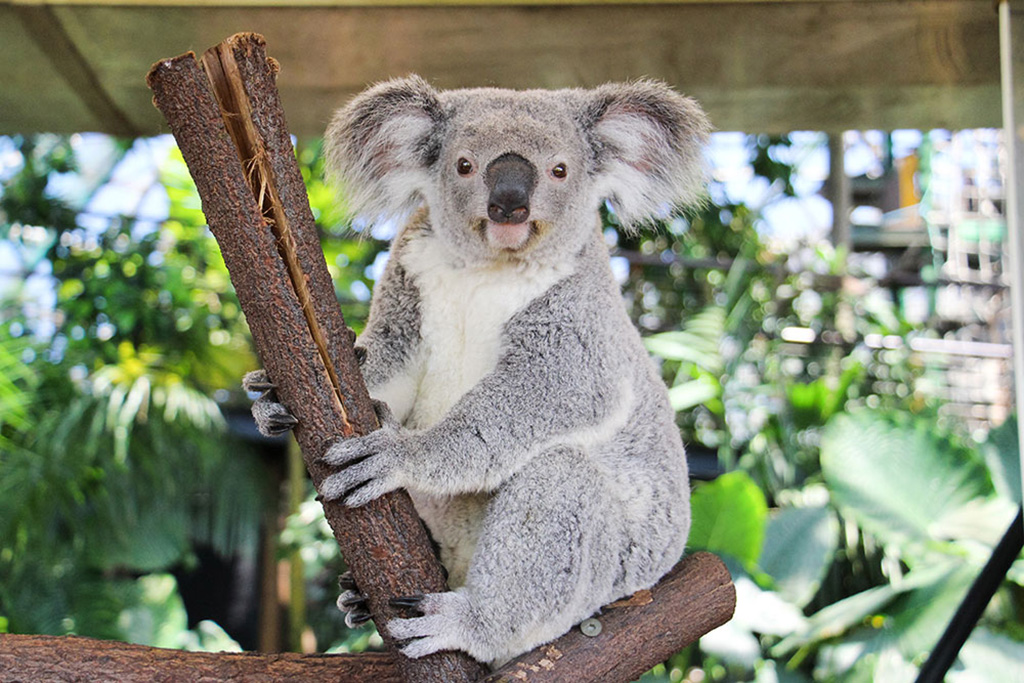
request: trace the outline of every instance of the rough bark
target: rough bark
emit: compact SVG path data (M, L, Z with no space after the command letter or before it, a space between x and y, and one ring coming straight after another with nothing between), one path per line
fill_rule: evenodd
M280 105L275 83L276 64L267 58L262 36L238 33L206 54L202 68L192 52L155 64L147 78L156 104L170 125L198 189L206 218L219 244L252 333L254 345L283 402L300 422L294 433L316 487L330 472L318 459L338 435L364 434L378 426L352 348L353 337L341 316ZM399 615L387 604L390 597L446 590L442 571L408 495L400 490L354 510L325 500L325 514L354 578L365 595L377 625ZM460 653L440 653L418 660L396 658L407 681L465 681L477 679L486 668ZM381 629L387 647L395 647L385 630Z
M524 654L484 679L484 683L577 683L585 681L612 683L631 681L731 618L735 607L736 595L730 574L720 559L709 553L697 553L683 559L674 569L649 591L641 591L628 598L605 607L597 618L601 625L600 634L588 637L579 626L551 643Z
M74 636L0 635L0 683L30 683L79 681L83 683L178 683L182 681L231 681L262 682L335 681L347 683L398 683L403 680L393 655L388 653L364 653L357 655L303 655L292 653L274 654L185 652Z
M735 591L724 563L710 553L697 553L685 558L654 587L606 607L597 618L602 627L598 636L586 636L578 626L551 643L525 654L483 679L484 683L627 683L731 618L735 604ZM351 655L321 655L183 652L76 637L0 635L0 683L20 681L147 681L220 680L268 681L335 680L350 683L376 683L403 680L398 665L404 657L378 653Z

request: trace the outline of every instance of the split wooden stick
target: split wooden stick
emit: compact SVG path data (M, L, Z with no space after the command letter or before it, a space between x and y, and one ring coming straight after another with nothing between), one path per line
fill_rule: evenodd
M316 486L330 473L318 460L338 435L363 435L376 428L376 419L352 349L353 336L342 320L274 83L278 66L267 57L262 36L238 33L207 52L200 64L192 52L155 64L147 78L155 103L169 123L201 196L205 216L220 246L259 355L282 401L300 422L294 433ZM337 502L324 502L327 521L377 624L382 624L399 615L387 604L390 597L446 590L442 570L408 495L400 490L353 510ZM447 652L415 660L399 656L398 665L408 681L469 681L480 677L487 669L464 654ZM395 648L385 629L380 630L388 647Z

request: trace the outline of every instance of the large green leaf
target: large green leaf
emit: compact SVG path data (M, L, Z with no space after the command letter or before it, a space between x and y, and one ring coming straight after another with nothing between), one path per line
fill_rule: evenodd
M982 448L988 466L997 492L1003 497L1019 505L1022 500L1021 488L1022 484L1020 455L1017 419L1013 417L991 432L988 440Z
M746 473L737 471L720 476L714 481L703 485L696 489L691 500L693 519L689 542L689 548L722 553L732 556L748 567L753 567L761 553L768 511L764 494Z
M900 424L868 411L852 414L839 414L827 424L822 436L821 453L822 472L835 504L864 528L882 540L895 543L945 540L935 522L952 514L974 499L991 495L993 490L986 468L971 452L957 448L947 440L935 435L927 423Z
M960 665L948 674L947 679L951 683L977 683L983 681L988 683L1024 681L1024 643L1013 640L1005 636L993 633L982 627L978 627L972 633L959 654Z
M839 637L854 628L868 622L871 628L881 628L885 621L871 620L872 616L879 615L901 595L922 588L930 588L943 583L961 567L961 562L947 562L912 572L897 583L883 585L866 590L822 608L808 619L807 627L804 631L796 633L777 644L772 650L773 656L781 656L815 642Z
M776 590L791 602L799 606L804 606L813 598L830 566L838 544L839 525L834 512L828 508L823 507L788 508L780 509L772 515L767 526L764 545L759 561L760 568L774 579Z

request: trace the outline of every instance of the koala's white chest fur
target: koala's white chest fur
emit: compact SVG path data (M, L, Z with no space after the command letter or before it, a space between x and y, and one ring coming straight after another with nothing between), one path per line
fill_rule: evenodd
M402 257L402 264L415 281L420 292L421 336L416 393L411 412L406 420L407 427L424 429L434 424L469 390L494 368L500 355L503 327L510 318L570 272L569 266L544 266L532 264L496 263L485 266L463 266L433 235L425 235L410 241Z

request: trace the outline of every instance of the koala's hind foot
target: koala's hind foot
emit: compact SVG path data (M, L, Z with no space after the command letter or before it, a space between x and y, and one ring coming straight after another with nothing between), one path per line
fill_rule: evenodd
M444 649L462 649L477 660L497 665L558 636L621 594L616 594L616 580L620 573L620 550L629 547L622 520L625 513L606 502L613 499L602 476L581 451L560 446L537 456L499 488L490 502L465 584L456 591L405 597L391 603L396 607L417 610L420 615L390 620L386 627L393 639L406 642L401 651L409 657L420 657Z
M475 635L467 631L464 624L473 622L471 605L464 595L457 591L395 598L390 601L391 606L403 610L409 617L391 620L387 626L388 633L399 642L406 641L401 650L407 657L418 658L443 650L464 649Z
M357 628L370 620L371 616L365 597L361 593L352 577L350 572L346 571L338 577L339 587L342 591L337 600L338 609L345 613L345 624L350 628Z
M262 394L253 402L251 410L259 432L265 436L273 437L287 432L297 425L298 421L282 404L278 402L274 384L270 380L265 370L261 369L247 373L242 380L242 385L245 391Z

